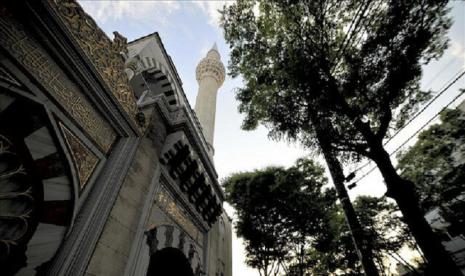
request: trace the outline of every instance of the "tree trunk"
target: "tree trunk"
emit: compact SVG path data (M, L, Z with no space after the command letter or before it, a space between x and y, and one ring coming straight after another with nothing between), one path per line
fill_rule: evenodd
M341 164L333 152L329 140L326 136L325 128L321 126L322 122L314 122L317 138L330 172L337 194L344 212L346 221L353 240L356 251L363 268L365 275L370 276L378 276L379 274L375 264L372 252L371 245L367 243L363 236L363 230L351 202L344 184L345 178Z
M300 263L299 266L300 276L303 276L304 274L304 248L303 244L301 244L299 262Z
M418 198L414 189L414 185L411 181L401 178L393 166L388 153L387 153L380 142L375 147L371 147L372 160L376 163L386 183L387 189L387 196L393 198L397 203L409 228L417 243L421 249L431 268L432 275L463 276L456 264L440 242L439 238L435 235L430 226L424 217L424 213L420 208Z

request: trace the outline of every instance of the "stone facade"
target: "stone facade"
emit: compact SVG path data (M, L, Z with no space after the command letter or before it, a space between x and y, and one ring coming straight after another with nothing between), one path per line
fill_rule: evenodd
M107 37L76 2L68 0L44 1L13 1L0 4L0 205L0 264L3 275L156 275L158 270L173 276L180 271L185 275L231 275L231 221L222 208L224 198L210 154L210 145L205 138L201 125L185 96L179 76L157 33L151 34L129 43L117 32L113 40Z

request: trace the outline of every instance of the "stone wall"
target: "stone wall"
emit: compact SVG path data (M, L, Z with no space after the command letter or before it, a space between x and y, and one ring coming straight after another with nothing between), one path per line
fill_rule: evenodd
M137 231L143 231L143 229L138 229L141 213L146 200L151 200L146 198L149 193L150 186L154 177L158 177L159 163L160 145L163 145L166 130L162 120L155 111L152 116L151 125L144 138L142 138L128 173L121 188L108 220L105 225L103 232L99 240L87 270L87 275L123 275L127 264Z
M232 276L232 257L231 222L227 214L223 211L222 215L220 217L217 222L213 225L208 234L208 253L207 257L208 267L208 275L215 276Z

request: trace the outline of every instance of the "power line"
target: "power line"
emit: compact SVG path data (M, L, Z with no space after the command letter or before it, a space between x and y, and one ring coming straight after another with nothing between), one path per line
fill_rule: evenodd
M465 90L463 90L455 97L444 107L434 116L429 120L418 130L411 136L393 151L390 155L391 156L398 151L405 145L414 137L423 129L430 123L440 115L440 113L444 111L460 97L464 94Z
M355 38L357 41L357 29L360 23L364 21L365 13L370 6L373 1L368 1L365 6L363 12L359 15L360 11L363 6L363 2L359 7L356 14L352 20L348 30L340 47L337 53L336 63L333 70L339 65L340 59L344 56L346 48L350 44L352 39ZM434 96L423 108L412 117L387 140L383 145L387 144L402 131L406 127L421 114L459 79L465 74L465 70L461 72L458 72L441 88L439 93ZM455 60L453 59L445 66L440 71L428 84L428 86L442 73L444 69L450 66ZM368 162L356 169L351 173L349 175L357 172L371 164L371 161ZM368 25L372 23L376 16L374 15L369 18ZM381 6L382 2L380 0L376 8L370 10L372 11L377 9ZM352 32L350 32L355 21L358 20ZM363 37L363 34L358 40L356 45L358 45ZM367 174L371 173L376 167L373 167ZM348 42L345 44L346 39L350 35ZM381 10L378 14L378 15L382 13ZM452 82L451 80L455 77L455 78ZM410 136L409 140L413 138ZM342 53L339 55L340 51Z
M377 13L373 14L369 19L369 20L366 25L366 26L370 26L375 18L379 16L383 12L382 10ZM354 173L362 169L370 164L370 161L358 168L357 168L351 173ZM381 1L379 1L377 6L372 9L371 12L378 10L383 2ZM358 40L355 45L356 46L358 45L363 38L363 34ZM343 52L339 58L343 56L344 54ZM335 65L335 67L337 66L339 62Z
M353 35L356 31L356 29L360 22L362 22L365 16L365 13L370 6L372 2L372 0L371 0L366 3L364 10L361 15L358 15L361 10L363 6L363 2L359 7L359 8L356 13L356 14L352 20L347 33L346 34L340 48L339 49L336 55L337 56L335 60L337 61L335 65L332 70L335 70L339 63L341 58L344 56L346 47L347 48L348 43L352 44L351 41L352 38L356 38L358 36L357 34ZM382 13L382 11L380 11L380 12L370 17L367 26L371 24L375 18L376 17ZM367 15L371 12L376 10L381 6L382 2L383 1L379 1L377 6L367 13ZM354 27L354 31L350 32L355 21L356 20L358 20L355 29ZM355 172L360 169L361 169L369 164L369 162L354 171ZM344 46L344 44L350 33L350 37L348 41ZM363 37L363 34L358 41L356 45L358 44ZM340 54L341 49L343 49L341 53Z
M461 90L461 92L455 97L445 106L437 113L424 124L414 133L406 140L392 152L388 155L390 156L394 155L397 152L404 146L420 132L439 116L441 112L442 112L455 102L455 101L465 93L465 90ZM374 166L366 173L354 181L353 180L353 184L358 182L367 176L377 168L377 166ZM448 89L450 86L449 84Z
M341 48L340 46L336 55L336 59L338 59L339 54L344 45L346 40L349 35L349 34L351 31L352 27L356 20L358 20L359 14L362 8L363 4L364 3L361 3L355 15L351 21L351 22L347 31L341 44Z
M446 87L441 88L442 90L433 97L423 108L412 117L399 129L385 142L382 144L386 145L388 143L397 135L409 124L415 119L422 113L435 101L446 91L461 78L465 74L465 70L462 70L462 72L453 76L456 78L453 81L446 85Z
M335 70L341 59L345 53L345 49L346 49L351 40L357 32L358 27L361 22L362 22L364 17L365 17L365 13L371 4L373 0L368 0L365 5L364 7L363 7L363 3L361 4L354 17L344 38L340 48L339 48L334 61L335 61L335 65L332 70ZM356 21L353 32L351 30L353 25L355 21ZM345 44L347 37L349 37L347 44L346 42ZM362 10L362 6L364 10L360 13L361 9Z
M430 87L435 80L442 74L440 73L443 73L447 67L448 67L457 60L455 57L452 57L450 61L441 69L439 70L438 74L437 74L424 86L426 87Z
M401 130L402 130L415 119L444 92L443 88L447 85L447 81L446 84L439 90L443 90L442 92L437 94L434 98L427 103L427 105L418 112L404 124L401 128L397 130L395 134L390 137L384 144L385 145L390 142L393 138L399 134ZM455 60L456 59L452 59L448 64L442 68L434 78L430 80L430 82L425 86L430 86L435 79L443 72L443 70L450 66ZM371 24L375 18L383 12L382 9L381 11L370 17L369 22L368 20L367 26ZM355 169L352 173L355 173L369 165L371 162L370 160L363 165L362 166ZM371 11L379 9L379 8L383 2L379 1L377 7L371 10ZM354 45L358 45L363 38L363 34L358 40L356 44ZM336 68L339 63L339 58L343 56L345 54L343 53L342 52L340 57L338 57L338 61L335 66ZM457 73L450 79L452 79L460 73L460 71ZM463 75L464 71L462 74L459 78ZM343 40L345 41L346 36Z
M379 17L383 12L383 10L381 10L377 13L373 13L373 14L369 19L369 20L365 25L365 26L370 27L375 18ZM369 13L374 11L379 10L380 6L384 3L381 1L379 1L377 6L372 9L371 10ZM356 47L359 45L363 38L363 34L362 34L355 44L355 48Z
M447 82L441 87L440 92L437 93L425 106L412 117L400 128L386 141L382 145L385 146L391 141L404 129L411 123L421 114L435 101L446 91L462 77L464 76L465 72L465 70L461 70L463 71L459 71ZM355 169L352 173L355 173L368 166L371 162L370 160L363 165L362 166ZM451 64L449 61L449 65ZM441 73L440 71L439 74Z

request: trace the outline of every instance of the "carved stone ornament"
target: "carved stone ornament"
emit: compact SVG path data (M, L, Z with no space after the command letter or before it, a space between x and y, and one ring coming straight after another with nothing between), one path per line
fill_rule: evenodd
M113 94L132 120L135 120L137 109L136 100L132 90L129 86L127 77L125 73L124 57L127 53L127 40L123 36L116 32L114 40L110 40L103 31L99 28L95 22L82 8L79 4L72 0L55 0L50 2L51 7L55 10L76 41L83 50Z
M73 161L77 171L79 180L80 188L83 189L99 161L98 157L93 153L68 129L61 123L59 123L61 129L67 145L71 153Z
M225 79L225 68L223 64L220 59L218 51L213 49L208 52L206 57L201 60L196 69L196 78L198 82L208 76L214 78L217 82L220 87Z
M156 197L156 201L158 206L172 217L192 238L200 244L203 244L203 237L201 232L187 216L181 208L177 206L176 202L172 198L163 187L159 192Z
M70 81L66 75L54 61L52 57L48 54L30 34L26 32L22 25L13 19L11 15L4 11L0 13L0 44L33 76L70 116L73 120L75 120L106 154L116 139L116 134L111 127L94 108L76 85Z

